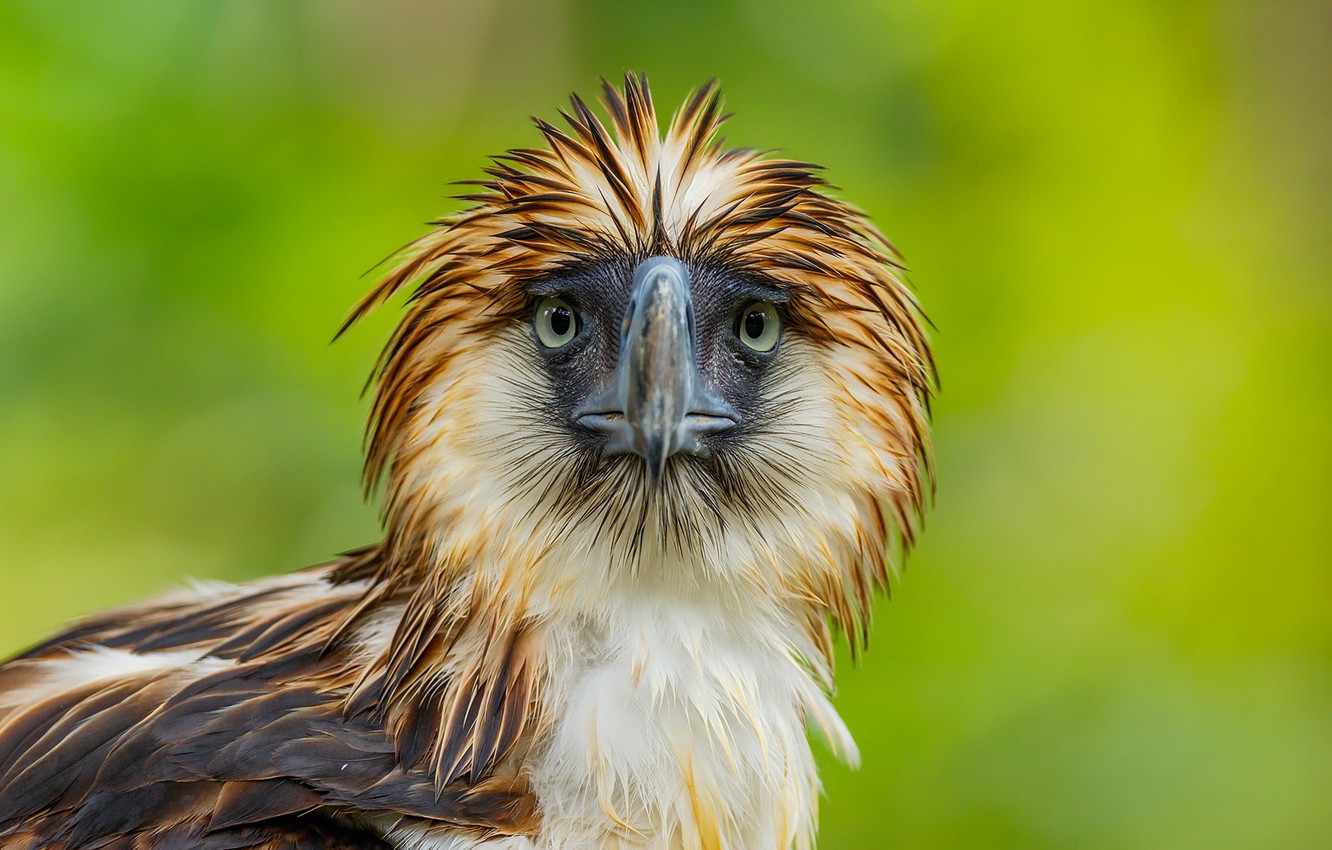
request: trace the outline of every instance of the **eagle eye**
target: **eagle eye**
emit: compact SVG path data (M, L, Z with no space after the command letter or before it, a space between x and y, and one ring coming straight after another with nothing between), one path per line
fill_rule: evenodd
M558 349L568 344L577 336L581 323L579 314L567 301L558 297L544 297L537 304L534 320L534 329L538 340L542 346L548 349Z
M776 346L781 336L781 321L775 304L762 301L754 301L746 305L740 312L737 318L735 330L736 335L747 348L760 353L771 352Z

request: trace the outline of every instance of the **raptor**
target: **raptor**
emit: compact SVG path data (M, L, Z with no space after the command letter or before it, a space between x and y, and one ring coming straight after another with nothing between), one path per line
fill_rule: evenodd
M606 122L575 96L561 127L537 120L544 147L509 150L463 198L468 206L404 249L347 323L406 292L405 313L379 359L367 441L366 483L382 500L383 539L332 563L240 586L209 584L87 619L0 666L0 849L243 850L327 848L773 850L813 845L819 788L809 730L850 761L857 751L831 703L833 634L864 643L872 599L915 536L931 487L928 409L935 374L922 316L891 246L860 211L838 198L813 165L720 143L720 95L712 83L693 93L661 130L645 78L629 75L622 87L602 86Z

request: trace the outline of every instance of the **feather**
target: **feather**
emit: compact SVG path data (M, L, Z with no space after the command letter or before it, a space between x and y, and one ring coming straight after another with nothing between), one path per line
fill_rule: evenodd
M365 591L361 586L328 582L332 574L366 568L364 563L343 562L302 576L304 583L260 588L221 603L203 597L197 605L136 608L134 618L106 618L71 629L72 647L58 637L6 666L2 672L25 671L28 679L58 676L62 668L79 663L89 636L100 635L102 646L122 646L131 634L144 645L190 646L194 661L179 665L180 656L146 651L133 672L96 679L0 717L0 845L40 823L52 823L49 841L81 846L108 838L202 818L208 825L190 827L198 836L311 811L395 811L439 822L512 832L534 817L534 807L518 802L522 783L512 782L479 796L466 787L438 787L433 776L399 763L392 733L366 716L344 718L344 699L359 672L346 645L330 649L324 643ZM491 765L502 760L511 734L487 749ZM171 665L153 666L155 658L170 658ZM222 619L230 629L212 629Z

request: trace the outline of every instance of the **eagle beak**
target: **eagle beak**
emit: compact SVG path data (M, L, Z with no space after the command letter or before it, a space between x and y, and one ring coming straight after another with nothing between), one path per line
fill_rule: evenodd
M680 452L707 457L708 449L701 438L735 427L738 416L728 404L702 386L696 360L696 340L688 269L676 259L662 256L645 260L635 271L632 292L622 328L621 345L613 386L589 399L577 417L578 423L609 436L603 450L605 454L635 453L644 458L653 484L662 479L668 458Z

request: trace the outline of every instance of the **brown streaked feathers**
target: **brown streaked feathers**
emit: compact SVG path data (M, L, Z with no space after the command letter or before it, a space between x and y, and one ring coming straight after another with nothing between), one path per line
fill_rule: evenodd
M172 827L196 837L314 811L381 811L488 832L519 832L530 828L534 808L518 777L499 764L512 747L512 733L501 747L474 717L456 717L443 731L441 747L469 750L473 732L482 734L487 758L467 761L472 772L442 781L422 752L407 750L416 731L412 722L399 723L400 739L382 721L390 708L371 700L354 707L348 699L354 679L365 672L332 636L365 591L359 585L328 586L324 598L313 598L288 580L210 604L121 610L81 625L0 668L0 693L24 693L75 647L93 646L144 654L187 652L216 660L216 671L186 680L176 668L101 678L33 703L0 708L0 847L11 847L3 829L17 827L43 847L84 847L117 836ZM373 549L350 557L339 565L347 568L373 554ZM297 575L323 580L328 568ZM528 693L521 692L513 704L525 710ZM397 710L423 712L404 703Z
M720 146L720 95L711 83L689 98L661 136L646 79L630 76L621 90L603 86L609 129L575 96L565 130L537 119L547 149L520 148L501 155L465 199L470 205L406 248L399 262L351 314L347 327L402 289L411 292L405 315L378 360L365 472L369 487L383 479L385 540L329 565L239 588L206 588L90 618L0 667L0 849L354 850L389 847L392 829L438 830L477 838L537 834L543 815L524 764L550 726L545 621L535 612L520 558L484 574L476 564L509 551L507 541L484 540L485 528L441 543L436 529L470 520L427 502L421 480L426 426L440 379L492 334L529 311L527 284L599 260L637 261L659 253L759 277L786 292L790 326L820 352L837 382L837 413L867 446L868 482L846 498L855 514L849 536L778 582L819 659L805 661L821 677L830 663L828 616L861 643L874 589L888 582L887 551L894 536L909 547L931 485L927 418L935 372L917 304L900 278L894 250L859 210L833 197L813 165ZM541 540L522 540L511 550L534 562L551 557Z

